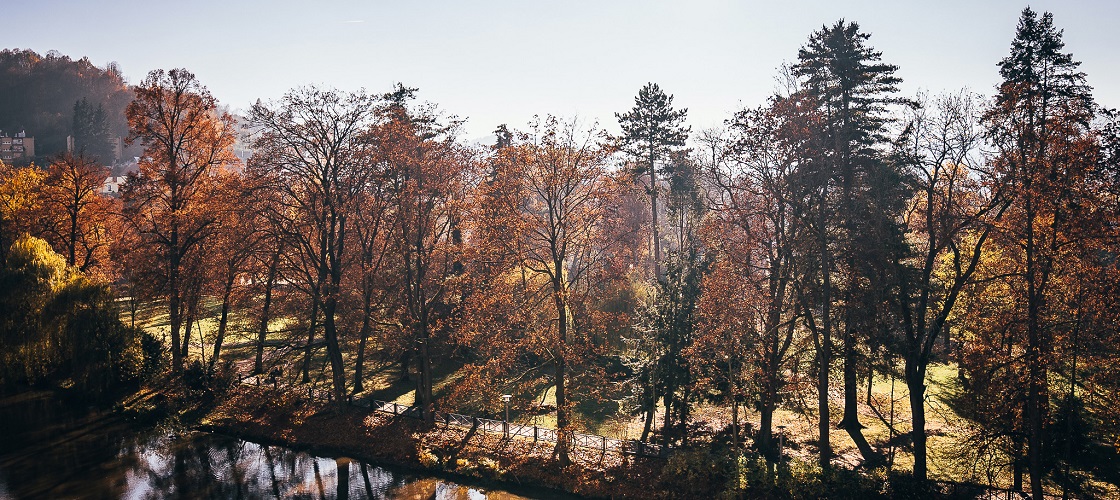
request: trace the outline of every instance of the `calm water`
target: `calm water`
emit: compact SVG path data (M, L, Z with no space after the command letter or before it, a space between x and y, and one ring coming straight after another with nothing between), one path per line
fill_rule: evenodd
M138 430L112 414L67 410L48 396L38 394L0 400L0 499L45 498L184 498L433 499L487 499L559 498L546 492L514 494L367 464L349 459L317 456L279 446L268 446L215 434L195 432L185 433L156 429Z

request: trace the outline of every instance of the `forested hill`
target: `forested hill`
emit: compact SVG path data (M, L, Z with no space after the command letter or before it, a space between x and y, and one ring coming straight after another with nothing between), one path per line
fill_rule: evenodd
M15 48L0 50L0 130L9 135L23 131L36 139L36 156L41 160L66 150L66 136L74 135L76 146L95 156L104 156L111 150L105 145L110 138L127 135L128 129L124 111L133 96L115 63L110 63L101 69L84 57L74 60L53 50L41 55L32 50Z

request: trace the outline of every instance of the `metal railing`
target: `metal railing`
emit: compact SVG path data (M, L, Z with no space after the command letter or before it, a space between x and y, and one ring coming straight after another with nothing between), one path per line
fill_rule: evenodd
M561 434L557 429L532 425L525 425L447 412L435 412L436 421L445 425L475 429L479 431L532 441L556 443ZM666 458L672 450L661 445L646 443L635 440L624 440L614 439L599 435L578 433L568 433L569 446L578 448L629 455L659 458ZM403 417L421 419L423 414L419 407L367 398L351 399L347 402L352 406ZM330 391L308 388L308 398L329 401L333 401L333 395ZM241 382L248 385L260 385L259 380L254 384L247 378Z
M436 420L444 425L471 428L488 433L506 435L508 428L508 437L535 441L556 443L560 434L557 429L531 425L525 425L502 421L447 412L436 412ZM660 445L644 443L634 440L624 440L614 439L599 435L576 433L569 433L569 444L574 447L623 454L662 458L668 457L670 450ZM418 419L423 417L419 407L414 406L404 407L397 404L376 400L368 399L364 401L351 401L353 405L374 410Z

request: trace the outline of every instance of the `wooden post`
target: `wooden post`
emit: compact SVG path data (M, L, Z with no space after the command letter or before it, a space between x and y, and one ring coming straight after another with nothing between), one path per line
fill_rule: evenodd
M538 427L534 425L533 427L534 433L534 443L538 441L539 438L538 433Z

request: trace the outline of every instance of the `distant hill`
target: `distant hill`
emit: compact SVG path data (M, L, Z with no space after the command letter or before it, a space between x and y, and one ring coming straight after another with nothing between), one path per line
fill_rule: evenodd
M91 152L107 163L111 162L105 142L113 138L126 136L128 131L124 111L133 95L115 63L110 63L104 68L97 67L84 57L76 61L53 50L42 55L30 50L17 48L0 50L0 130L9 135L24 131L36 140L36 161L43 164L47 158L67 150L67 136L76 136L76 148ZM75 120L76 109L79 117Z

